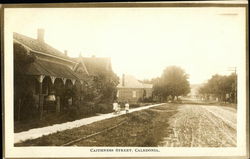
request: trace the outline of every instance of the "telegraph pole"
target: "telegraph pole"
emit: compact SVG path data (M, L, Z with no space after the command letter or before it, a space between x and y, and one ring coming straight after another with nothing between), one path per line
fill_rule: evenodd
M229 70L227 71L233 71L235 74L235 91L234 89L235 93L235 102L237 105L237 78L236 67L229 67Z

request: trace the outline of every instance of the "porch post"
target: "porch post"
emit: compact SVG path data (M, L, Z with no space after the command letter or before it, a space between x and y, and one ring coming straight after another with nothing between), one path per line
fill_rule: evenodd
M61 104L62 106L61 111L65 110L66 106L66 102L67 103L65 99L66 99L64 95L66 94L63 94L62 99L60 100L62 100ZM63 82L63 89L64 93L66 89L66 81L67 79L66 78L62 78Z
M83 82L84 81L80 80L80 85L81 83L80 90L80 104L82 104L83 100Z
M73 92L75 84L76 80L75 79L71 79L71 81L73 85L71 89ZM72 106L75 106L75 100L73 95L72 98Z
M60 112L60 97L55 95L57 94L56 93L54 94L56 99L54 105L53 103L53 108L55 105L56 113L58 113ZM53 91L55 91L55 84L54 86L56 78L57 77L51 76L50 77L52 84Z
M39 101L40 115L40 119L42 119L43 115L43 102L42 87L42 83L45 76L46 75L40 75L39 77L38 75L39 89Z

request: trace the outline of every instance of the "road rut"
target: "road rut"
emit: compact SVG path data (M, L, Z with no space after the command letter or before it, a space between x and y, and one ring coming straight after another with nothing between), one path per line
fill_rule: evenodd
M232 108L229 108L221 106L187 105L182 105L178 107L178 113L171 117L169 121L169 125L168 132L172 132L166 137L162 141L159 146L176 147L235 147L237 144L236 138L237 138L236 132L237 128L236 124L237 122L236 113L236 109Z

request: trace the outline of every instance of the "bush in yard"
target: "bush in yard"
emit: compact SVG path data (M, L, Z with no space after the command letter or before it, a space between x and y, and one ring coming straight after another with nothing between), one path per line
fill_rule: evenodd
M80 106L80 113L84 115L89 115L94 113L94 111L95 103L93 102L87 102L83 104Z
M153 98L151 97L148 97L144 98L143 102L147 103L152 102L153 102Z
M77 108L78 107L73 107L69 109L68 114L70 119L74 119L78 117L79 116L79 112Z
M143 98L141 96L138 100L139 103L143 102Z
M99 103L97 106L98 112L101 113L107 113L112 112L112 106L113 108L112 104L106 103Z
M140 107L140 104L130 104L130 108L135 108Z

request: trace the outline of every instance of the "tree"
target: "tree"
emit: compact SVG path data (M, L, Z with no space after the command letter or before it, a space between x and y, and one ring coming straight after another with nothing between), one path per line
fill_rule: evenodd
M97 74L96 75L93 80L92 84L90 84L92 92L92 101L95 101L95 103L99 103L103 102L104 103L108 103L113 102L114 99L116 94L116 86L118 85L119 81L119 79L117 75L112 72L101 72Z
M199 89L199 93L203 96L207 97L209 96L213 96L219 99L219 101L225 101L225 102L230 100L230 102L234 102L236 101L237 83L236 81L237 77L237 76L234 72L233 74L232 74L228 76L217 75L219 74L214 75L209 79L207 83L206 83Z
M159 79L155 80L153 88L154 90L153 89L154 94L160 97L162 101L163 100L166 100L168 96L172 96L173 98L176 97L183 95L187 95L190 91L190 85L188 80L188 76L182 68L175 66L172 66L168 67L164 70L162 75Z

